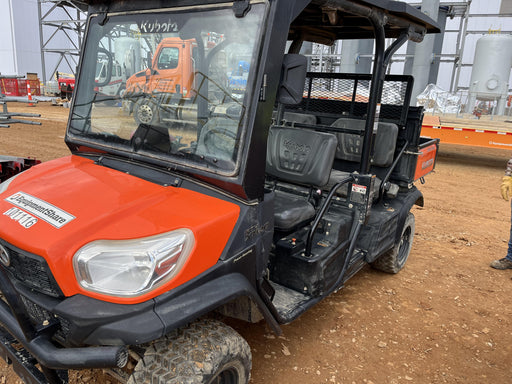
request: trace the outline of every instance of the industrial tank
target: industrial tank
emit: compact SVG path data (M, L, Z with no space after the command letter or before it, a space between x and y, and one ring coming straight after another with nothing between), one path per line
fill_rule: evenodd
M114 44L115 52L115 59L126 71L126 77L130 76L141 69L141 51L140 42L134 38L126 37L121 37L116 39Z
M469 95L467 107L467 111L471 112L476 103L476 100L492 101L497 99L498 103L496 114L501 115L504 113L505 103L507 98L509 77L512 64L512 36L503 34L490 34L482 37L477 41L469 91Z

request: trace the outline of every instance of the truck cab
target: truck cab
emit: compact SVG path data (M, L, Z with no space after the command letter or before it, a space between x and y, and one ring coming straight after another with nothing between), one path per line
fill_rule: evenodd
M108 82L106 82L109 62L105 60L98 61L95 80L96 82L106 84L102 86L97 88L98 95L101 97L108 97L106 98L118 97L125 88L126 78L125 71L117 61L115 61L110 65L112 65L111 74Z
M158 44L153 58L149 58L151 65L146 70L138 72L129 78L127 82L127 92L145 92L149 94L157 92L178 93L186 97L188 92L191 88L191 81L193 80L194 68L193 50L195 45L194 40L183 40L178 37L169 37L164 39Z
M189 93L193 87L195 64L194 60L195 40L190 39L184 40L178 37L169 37L163 38L156 48L153 58L149 55L147 60L150 64L148 68L133 75L127 80L126 89L128 99L133 95L142 93L148 96L130 105L130 109L133 113L136 123L152 124L158 121L161 114L155 103L150 102L152 95L157 94L180 95L184 98L191 97Z
M67 369L106 368L127 384L152 382L187 383L249 383L252 353L245 339L218 319L219 314L252 322L265 321L276 333L331 293L340 290L354 274L367 265L391 274L401 271L410 255L416 224L411 207L423 204L423 196L414 184L435 168L438 140L420 137L422 107L409 107L413 80L410 76L385 75L392 54L408 40L420 42L425 34L440 31L433 20L406 4L381 0L239 0L232 2L185 0L176 1L114 0L104 2L80 0L76 6L88 5L88 23L65 140L71 155L35 166L0 185L0 292L0 351L27 383L65 383ZM337 39L370 38L376 40L372 75L313 72L301 50L304 42L331 45ZM123 38L132 40L149 67L129 78L123 100L135 107L130 111L104 103L97 89L112 81L116 49L116 40ZM107 60L105 77L97 81L97 67L102 60ZM393 39L387 48L385 38Z

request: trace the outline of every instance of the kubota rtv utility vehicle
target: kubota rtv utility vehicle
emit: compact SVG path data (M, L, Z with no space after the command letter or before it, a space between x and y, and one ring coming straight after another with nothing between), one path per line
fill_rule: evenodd
M252 322L264 319L276 332L331 293L367 264L392 274L400 271L408 257L414 234L413 204L423 205L423 197L413 184L434 168L438 141L420 138L422 108L409 106L412 78L408 76L384 76L392 53L408 40L421 41L425 33L439 31L433 20L404 3L382 0L269 0L239 1L159 0L105 1L87 0L89 19L66 136L71 156L40 164L0 184L0 340L1 354L27 383L67 383L67 369L108 368L127 383L248 383L252 359L249 346L233 329L207 315L214 312ZM116 42L120 38L139 39L140 57L153 57L159 44L167 38L193 43L196 50L190 90L145 87L124 94L126 103L151 103L163 119L137 124L127 110L99 100L97 90L111 81ZM373 75L307 72L307 59L300 54L303 41L331 45L336 39L375 38ZM246 79L242 88L232 89L233 70L243 63ZM96 81L97 64L108 62L104 83ZM149 64L141 76L149 79L162 69ZM217 37L213 47L203 37L210 32ZM134 359L135 370L126 369L127 359ZM394 40L386 49L385 38Z

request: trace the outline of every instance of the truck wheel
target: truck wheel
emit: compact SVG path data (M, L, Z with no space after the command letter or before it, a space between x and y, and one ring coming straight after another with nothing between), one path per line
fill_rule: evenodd
M415 218L413 213L409 212L403 227L399 243L375 260L371 265L374 268L387 273L397 274L403 267L408 259L413 242L415 227Z
M155 102L147 97L136 102L134 109L134 118L137 125L143 124L147 125L151 125L157 122L158 118L157 106Z
M250 348L246 341L235 331L230 327L217 321L209 320L201 320L174 331L170 334L152 343L136 366L127 384L148 384L152 383L181 384L248 384L252 362Z

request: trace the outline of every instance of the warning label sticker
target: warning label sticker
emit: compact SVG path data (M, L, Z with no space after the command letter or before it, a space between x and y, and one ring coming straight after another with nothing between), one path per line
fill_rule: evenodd
M60 228L74 219L74 216L54 206L49 203L32 196L23 192L17 192L4 200L26 211L57 228Z
M365 194L366 194L367 187L363 185L353 184L352 187L352 192L356 193Z

